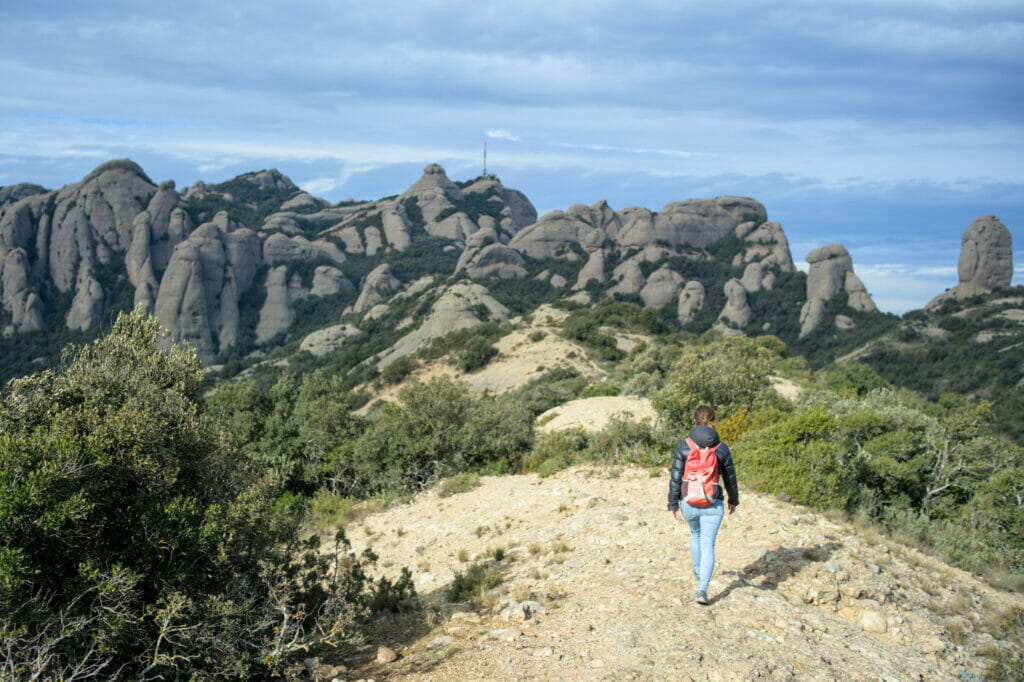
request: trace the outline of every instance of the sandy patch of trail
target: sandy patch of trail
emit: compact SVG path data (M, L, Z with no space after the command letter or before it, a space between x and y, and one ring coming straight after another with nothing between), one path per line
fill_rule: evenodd
M425 680L766 679L942 680L982 674L986 660L976 651L995 642L979 625L994 606L1024 603L1020 596L999 592L964 573L910 550L856 534L850 528L772 498L742 490L741 507L722 524L708 608L694 605L686 525L673 521L666 509L668 471L573 468L543 480L534 475L483 478L479 489L442 499L430 490L405 505L371 516L349 531L356 551L371 545L390 574L410 565L422 603L437 616L433 629L419 636L395 632L344 661L351 679ZM450 604L445 597L453 578L475 561L488 564L502 575L502 583L477 603ZM397 650L399 659L386 665L372 662L379 644Z
M652 424L656 423L658 416L649 399L633 396L601 396L570 401L550 409L538 416L537 420L539 432L544 433L569 428L581 428L588 431L599 431L611 421L612 417L619 416L638 422L647 421Z

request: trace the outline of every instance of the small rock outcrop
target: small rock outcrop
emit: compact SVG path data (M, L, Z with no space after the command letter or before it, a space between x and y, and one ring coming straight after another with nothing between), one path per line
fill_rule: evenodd
M689 280L685 285L679 296L677 314L679 322L684 325L692 321L697 312L703 308L705 293L705 288L701 282L694 280Z
M975 219L962 236L962 245L958 263L958 272L959 282L957 286L929 302L925 309L933 309L949 298L964 298L991 292L994 288L1010 286L1013 274L1012 249L1012 236L1005 226L995 215L986 215Z
M409 355L436 338L440 338L459 330L474 327L483 323L478 314L476 308L483 305L488 311L487 317L494 322L506 322L511 312L503 305L491 296L489 291L482 285L462 280L445 290L433 305L429 314L421 325L402 338L380 356L378 367L382 368L399 358Z
M347 324L339 324L316 331L306 336L300 344L300 350L307 351L318 358L340 347L347 339L362 335L362 331L353 325Z
M239 316L238 304L241 297L249 288L262 264L262 244L258 235L247 228L239 228L227 219L226 214L220 214L212 221L201 225L184 241L175 246L169 263L161 281L154 307L155 314L176 342L187 341L195 347L200 358L206 364L211 363L218 353L234 343L237 336Z
M466 272L471 278L478 279L494 278L499 279L522 279L528 275L523 258L518 252L502 244L490 244L480 250L466 268Z
M861 280L854 274L852 260L847 250L841 244L833 243L817 249L808 254L807 261L810 265L807 281L807 299L801 310L800 319L801 328L800 337L810 334L823 320L825 313L825 302L845 293L847 298L846 303L851 309L867 312L877 310Z
M12 314L11 330L4 330L5 334L16 331L24 332L41 330L43 322L43 311L42 302L30 283L30 269L25 251L21 248L15 248L7 253L3 260L2 283L3 308Z
M993 214L977 218L963 235L961 254L958 263L959 289L964 297L988 292L995 288L1009 286L1013 274L1012 251L1012 238L1008 229Z
M362 285L359 297L353 307L353 312L360 313L369 309L398 291L401 287L401 283L395 276L390 266L385 263L373 269L366 277Z
M682 276L670 269L667 265L664 265L651 274L643 288L640 290L639 294L646 308L661 308L673 300L680 291L684 281Z
M713 328L727 336L735 336L742 335L742 329L749 321L752 313L750 308L746 290L738 279L733 278L726 282L724 289L727 299L727 303L719 315Z

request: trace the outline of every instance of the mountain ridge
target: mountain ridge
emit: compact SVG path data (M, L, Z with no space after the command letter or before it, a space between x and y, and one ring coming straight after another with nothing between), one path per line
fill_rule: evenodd
M376 201L328 203L301 190L275 169L247 173L214 186L200 181L178 193L172 180L155 185L138 165L128 159L105 162L76 183L52 192L24 184L0 189L0 277L3 283L4 334L65 329L88 332L112 310L138 306L155 313L176 341L192 343L207 366L246 339L245 354L290 330L298 303L310 297L336 298L335 318L354 312L344 292L362 296L370 270L403 257L433 260L418 273L450 278L464 276L483 283L528 279L531 287L545 289L546 298L590 305L603 295L632 299L697 332L714 326L725 334L739 333L749 325L779 326L750 306L749 296L772 289L780 276L797 276L782 226L767 220L765 206L747 197L724 197L671 202L657 212L637 206L616 211L603 201L538 216L528 198L489 174L455 184L436 163L402 193ZM820 301L814 315L800 315L803 335L824 321ZM839 292L812 285L806 299L829 300ZM853 266L848 260L831 266L841 280ZM401 273L398 288L407 288L417 278ZM860 302L855 309L874 309Z

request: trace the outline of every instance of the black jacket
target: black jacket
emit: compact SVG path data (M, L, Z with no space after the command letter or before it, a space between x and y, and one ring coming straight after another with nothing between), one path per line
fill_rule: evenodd
M739 505L739 499L737 483L734 465L728 446L721 442L716 451L719 473L719 483L728 495L728 504ZM684 439L676 446L673 460L668 497L668 510L678 509L681 496L682 480L686 462L690 449ZM699 447L711 447L720 443L719 436L713 428L699 424L691 429L689 436ZM722 499L721 489L716 489L716 499Z

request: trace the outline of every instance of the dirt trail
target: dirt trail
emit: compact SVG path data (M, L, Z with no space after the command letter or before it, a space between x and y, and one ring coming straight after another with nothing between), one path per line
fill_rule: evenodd
M419 636L394 632L387 641L374 641L343 662L349 669L340 679L411 680L620 680L625 679L716 680L781 679L905 680L980 679L988 659L976 653L985 646L1003 646L983 631L982 623L996 611L1024 601L1020 596L999 592L968 575L913 551L856 533L849 527L742 488L740 509L722 523L708 608L694 604L695 582L689 569L688 530L666 512L667 471L571 468L545 480L533 475L483 478L480 488L444 499L429 491L407 504L369 517L349 532L356 550L371 544L389 573L410 565L421 600L436 617L433 629ZM476 561L492 563L504 580L479 604L449 604L444 596L456 573ZM399 658L387 664L373 661L381 644L397 651Z

